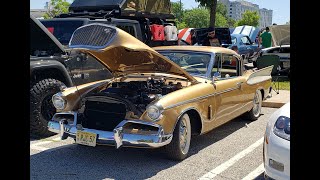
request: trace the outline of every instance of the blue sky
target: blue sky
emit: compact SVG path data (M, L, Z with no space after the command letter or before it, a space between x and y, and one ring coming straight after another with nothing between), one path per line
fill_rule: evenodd
M284 24L290 20L290 0L245 0L253 3L258 4L260 8L272 9L273 11L273 23L282 24ZM33 9L40 9L44 7L45 3L46 2L50 0L30 0L30 8ZM189 9L198 6L198 2L197 4L194 0L181 0L184 5L185 8ZM170 0L174 2L180 1L178 0ZM66 0L70 2L72 1L70 0Z

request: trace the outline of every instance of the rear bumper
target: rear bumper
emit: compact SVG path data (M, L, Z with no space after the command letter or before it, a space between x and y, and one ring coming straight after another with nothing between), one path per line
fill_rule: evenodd
M284 180L289 180L290 178L290 141L281 138L277 136L271 131L267 134L266 139L267 137L268 145L265 140L264 143L264 159L265 175L271 179Z
M97 138L96 143L100 145L113 145L117 148L120 148L122 146L135 147L156 148L164 146L170 143L172 139L172 134L165 135L161 126L152 122L148 122L139 120L123 120L115 127L113 131L107 131L85 128L78 125L77 128L77 112L70 112L68 113L57 113L53 118L48 124L48 130L54 132L59 133L62 139L66 139L67 137L71 137L75 139L77 131L81 131L86 132L93 133L97 134ZM158 131L151 133L144 134L142 133L128 133L124 126L128 123L134 123L154 127L158 129ZM69 116L68 120L63 118L63 114ZM70 120L70 115L73 115L73 121ZM55 118L58 114L59 118Z

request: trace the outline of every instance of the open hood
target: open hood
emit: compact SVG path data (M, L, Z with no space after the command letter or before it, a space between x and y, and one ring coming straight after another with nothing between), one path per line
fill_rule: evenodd
M115 77L117 77L133 73L165 73L177 75L185 78L191 81L196 81L194 78L179 66L170 60L166 58L139 40L122 30L113 26L104 24L94 23L77 28L71 38L69 45L70 48L86 53L89 53L106 66Z
M272 35L274 45L277 46L286 45L290 45L290 25L272 25L274 26L270 26L269 28Z
M245 26L239 26L234 29L232 33L233 34L240 34L247 35L253 43L254 41L255 43L255 40L259 32L259 29L255 27L251 26L243 25Z
M49 32L49 31L39 20L35 18L30 14L30 55L36 56L42 54L49 55L64 54L65 52L63 45L55 38L53 34Z

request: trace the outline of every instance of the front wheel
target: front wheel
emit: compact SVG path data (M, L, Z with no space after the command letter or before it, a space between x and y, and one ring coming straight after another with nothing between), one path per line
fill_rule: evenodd
M182 160L186 158L188 154L190 146L191 138L191 125L189 115L185 113L181 117L178 122L173 133L173 137L171 142L166 146L165 147L166 154L169 159L176 160Z
M260 90L256 90L256 91L253 101L253 107L248 113L247 111L247 115L248 119L252 121L257 120L260 115L262 106L262 95Z
M55 134L47 129L48 121L52 118L56 111L55 107L54 107L51 99L54 94L60 91L61 91L62 88L66 87L66 85L60 81L53 79L45 79L38 82L30 88L30 133L33 135L42 137L46 137Z

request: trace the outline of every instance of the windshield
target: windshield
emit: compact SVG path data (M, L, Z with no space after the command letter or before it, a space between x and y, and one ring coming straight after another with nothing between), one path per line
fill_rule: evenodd
M84 22L83 21L75 20L69 21L63 20L57 21L59 20L51 20L45 21L47 20L42 20L41 23L58 39L61 44L67 46L70 40L73 33L76 29L84 24Z
M210 61L211 55L209 54L204 53L186 52L158 52L161 54L177 64L183 69L193 76L205 76L206 78L207 71Z

